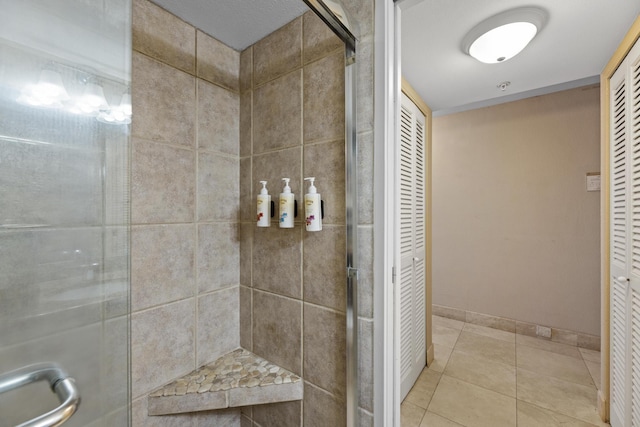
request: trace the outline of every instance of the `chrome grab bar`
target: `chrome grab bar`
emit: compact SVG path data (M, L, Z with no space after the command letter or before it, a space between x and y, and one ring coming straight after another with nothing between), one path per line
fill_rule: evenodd
M7 373L0 375L0 394L37 381L47 380L53 392L57 395L61 405L54 409L44 414L24 423L20 424L15 427L54 427L59 426L68 420L76 411L80 403L80 395L73 379L60 367L56 364L52 363L41 363L23 367Z

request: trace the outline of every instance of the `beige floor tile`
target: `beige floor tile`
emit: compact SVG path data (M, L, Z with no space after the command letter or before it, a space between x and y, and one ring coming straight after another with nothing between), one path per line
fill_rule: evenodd
M432 318L433 325L443 326L454 329L460 330L464 327L465 323L461 321L444 317L433 315Z
M459 424L438 415L427 411L419 427L464 427Z
M516 427L516 400L512 398L445 375L443 375L429 406L429 411L448 419L468 427Z
M455 350L464 352L484 359L507 364L515 365L515 344L501 340L464 331L462 331L454 349Z
M599 363L601 362L601 355L600 351L591 350L589 349L579 348L579 352L581 353L583 359L586 361L594 362Z
M454 347L460 334L460 330L439 325L434 325L432 331L432 338L434 345L443 345L452 348Z
M517 369L517 395L518 399L565 415L598 425L600 421L595 405L597 392L595 386L587 386L543 375L523 369Z
M401 406L401 427L419 427L423 417L425 413L425 410L411 403L407 402L403 402Z
M405 402L409 402L426 410L441 377L441 373L428 369L424 369L419 376L414 385L405 398Z
M515 341L515 333L501 330L484 326L466 323L463 329L465 331L481 335L514 343Z
M510 364L506 364L474 356L454 349L444 372L444 374L511 397L516 397L516 370L514 366Z
M601 385L601 366L600 362L597 362L585 361L585 363L590 374L592 378L594 384L597 389L600 389Z
M531 347L521 345L516 348L517 367L541 374L584 385L591 386L595 386L588 370L583 360L577 360L573 357L547 351Z
M518 427L595 427L596 425L563 415L522 401L518 401L517 406L517 422ZM601 426L606 424L597 424Z
M516 334L516 344L524 345L556 353L574 357L577 358L582 358L580 352L577 347L533 337L525 336L526 335Z
M434 359L429 369L438 372L443 372L447 364L451 354L453 350L453 348L438 344L434 344Z

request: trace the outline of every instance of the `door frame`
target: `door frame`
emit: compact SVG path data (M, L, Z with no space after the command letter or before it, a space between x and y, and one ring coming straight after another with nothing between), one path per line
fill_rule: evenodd
M601 383L597 402L599 414L603 421L608 421L610 417L610 285L610 183L609 175L610 171L610 111L610 81L616 71L640 36L640 15L634 22L602 72L600 78L601 134L601 178L602 182L601 193L601 368Z

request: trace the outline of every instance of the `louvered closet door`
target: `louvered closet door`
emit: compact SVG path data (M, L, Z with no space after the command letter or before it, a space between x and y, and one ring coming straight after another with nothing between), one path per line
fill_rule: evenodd
M611 423L613 427L640 426L640 45L637 44L614 75L611 81L611 228L611 370Z
M401 394L402 400L412 387L426 363L425 253L425 131L425 117L403 93L401 109L401 121L399 141L399 237L400 257L397 281L400 293L400 352Z

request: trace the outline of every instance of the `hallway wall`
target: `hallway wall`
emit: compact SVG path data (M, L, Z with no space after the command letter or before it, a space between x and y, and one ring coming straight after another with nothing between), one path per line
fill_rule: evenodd
M586 173L600 170L599 86L589 86L480 109L434 118L433 123L433 303L440 305L600 336L599 244L600 240L599 205L600 192L586 192Z

